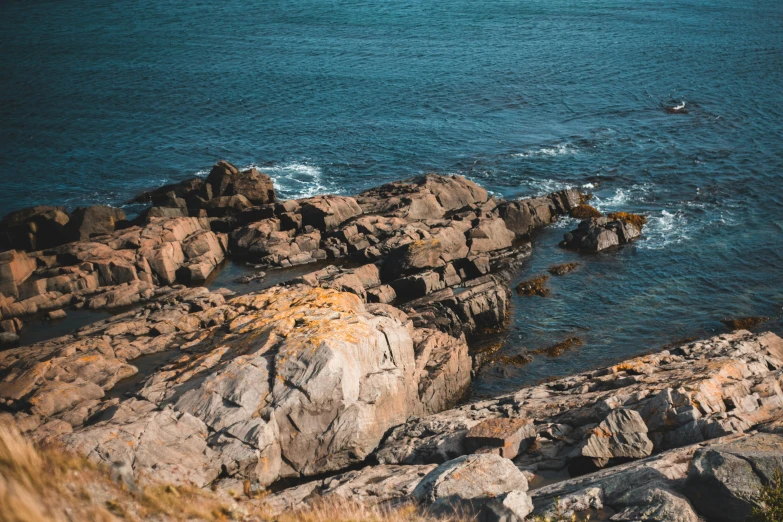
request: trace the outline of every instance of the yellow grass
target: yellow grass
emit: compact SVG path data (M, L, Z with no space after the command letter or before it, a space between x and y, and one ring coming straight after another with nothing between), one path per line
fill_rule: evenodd
M0 522L64 522L76 521L104 522L127 521L204 521L209 522L232 521L293 522L420 522L434 519L424 514L413 504L393 509L385 509L375 506L365 506L344 500L328 499L289 513L271 515L264 509L263 500L247 498L235 501L220 498L216 493L190 486L151 485L136 494L112 481L108 470L81 457L75 456L56 448L37 449L13 428L0 425ZM458 522L458 518L438 518L439 521Z

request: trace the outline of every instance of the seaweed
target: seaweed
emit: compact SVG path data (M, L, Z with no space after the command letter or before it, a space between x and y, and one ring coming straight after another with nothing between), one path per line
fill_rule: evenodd
M553 265L548 268L548 272L553 275L560 276L567 274L577 269L581 264L577 262L571 262L573 263L568 263Z
M549 275L540 275L519 283L516 287L517 294L527 296L532 296L537 295L543 297L550 295L550 289L546 284L549 279Z
M748 317L730 318L721 320L722 323L731 330L751 329L769 320L769 317L761 316L746 316Z
M577 347L583 345L583 340L578 337L571 337L561 342L557 343L550 347L534 350L529 352L537 355L544 354L550 357L557 357L572 347Z
M647 222L647 217L643 215L624 212L612 212L614 213L609 213L607 217L613 220L616 220L631 224L635 226L640 230Z
M569 212L571 217L579 219L585 219L601 217L603 215L596 208L588 204L583 203L572 208Z

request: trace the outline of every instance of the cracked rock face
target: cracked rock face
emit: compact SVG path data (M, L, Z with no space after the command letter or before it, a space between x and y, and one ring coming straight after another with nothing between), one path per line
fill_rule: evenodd
M175 290L145 307L85 328L67 337L0 353L0 397L20 422L29 417L38 420L28 431L38 439L59 437L66 447L105 462L126 462L139 476L165 476L167 481L208 485L219 477L235 480L248 479L262 487L284 477L309 476L342 469L365 459L377 446L386 432L414 414L427 414L452 405L470 383L470 359L464 339L451 337L441 331L415 328L404 313L385 305L366 305L356 294L302 284L277 287L225 301L222 295L200 288ZM131 361L141 354L169 354L169 362L150 375L131 399L101 400L118 382L137 373Z

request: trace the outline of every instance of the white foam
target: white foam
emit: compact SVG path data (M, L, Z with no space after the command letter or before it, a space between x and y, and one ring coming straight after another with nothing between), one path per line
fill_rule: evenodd
M646 201L647 197L654 187L652 183L646 183L642 184L635 184L629 187L623 188L616 188L611 194L595 194L593 200L589 203L602 212L607 212L623 210L629 210L626 208L629 203L637 203Z
M570 155L577 154L578 150L575 146L568 144L560 144L553 147L544 147L537 149L515 154L512 156L525 158L536 157L548 157Z
M311 197L317 195L333 192L333 188L324 178L322 170L317 166L306 163L291 162L283 164L275 165L269 167L259 167L255 165L251 165L245 168L255 167L260 171L266 173L272 178L276 190L284 199L295 199Z
M654 250L663 249L670 245L680 243L690 239L688 234L689 228L689 221L685 214L681 211L670 212L666 210L662 210L659 215L652 215L648 216L648 221L644 228L642 238L638 244L640 248Z
M520 197L537 197L546 195L555 192L572 188L572 186L561 181L550 179L524 179L520 181L519 186L522 189Z

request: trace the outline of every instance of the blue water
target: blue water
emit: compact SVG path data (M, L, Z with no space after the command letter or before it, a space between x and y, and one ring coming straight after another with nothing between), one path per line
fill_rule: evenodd
M564 186L582 186L595 192L598 207L648 213L651 222L642 242L591 258L563 252L555 245L567 227L547 231L536 238L537 248L522 277L543 271L552 262L580 258L582 270L552 281L552 298L515 299L515 321L503 350L508 353L545 346L574 334L583 337L586 345L556 360L541 358L522 368L487 369L477 381L476 397L514 389L519 384L649 350L678 338L723 331L721 317L746 314L771 316L770 328L780 330L783 286L783 4L778 0L612 1L608 0L450 1L191 1L5 0L0 3L0 206L4 212L38 203L82 204L100 202L120 204L142 189L207 171L216 160L225 158L241 166L256 164L272 175L283 198L326 192L353 193L379 183L428 171L464 174L502 196L534 195ZM663 109L685 101L688 114L669 114Z

